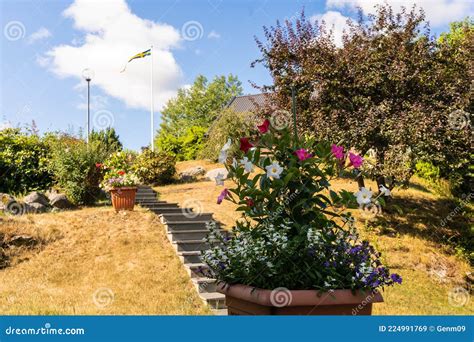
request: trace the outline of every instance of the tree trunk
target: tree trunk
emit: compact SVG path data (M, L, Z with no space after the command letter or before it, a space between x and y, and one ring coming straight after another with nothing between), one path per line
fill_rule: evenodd
M364 179L362 173L361 173L356 177L356 181L357 179L359 189L366 186L365 185Z

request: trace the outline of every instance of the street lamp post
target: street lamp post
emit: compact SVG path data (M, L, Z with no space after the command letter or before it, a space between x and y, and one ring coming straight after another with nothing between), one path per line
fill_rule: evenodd
M84 69L82 73L83 77L87 82L87 140L86 138L87 144L89 143L90 127L90 82L91 80L94 76L94 71L91 69L88 68Z

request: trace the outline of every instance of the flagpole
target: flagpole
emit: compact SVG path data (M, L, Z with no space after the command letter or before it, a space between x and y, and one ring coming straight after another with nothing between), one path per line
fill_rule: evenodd
M154 151L154 110L153 81L153 56L154 58L153 49L153 45L151 45L150 53L151 67L151 105L150 109L151 121L151 150Z

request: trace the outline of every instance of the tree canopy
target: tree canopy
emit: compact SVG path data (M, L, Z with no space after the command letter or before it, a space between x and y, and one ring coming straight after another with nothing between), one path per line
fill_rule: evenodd
M263 91L273 91L273 101L279 108L290 109L292 86L297 90L298 130L335 142L342 142L363 153L372 152L375 158L369 173L381 184L392 186L397 183L404 183L410 178L416 160L427 157L442 163L451 157L451 163L465 166L468 150L469 130L450 127L450 114L457 110L469 112L472 106L469 94L470 85L469 76L470 41L473 42L472 25L453 24L452 32L438 39L430 35L429 26L422 11L414 8L395 13L389 4L377 6L375 15L364 16L360 9L358 20L348 22L348 28L343 36L343 47L336 47L332 31L327 29L325 23L313 23L302 14L294 24L288 21L269 28L264 28L265 41L256 40L263 57L254 63L263 63L270 71L274 84L270 86L262 86Z
M179 90L177 96L168 102L162 112L162 123L156 139L156 144L159 150L166 151L174 155L179 159L188 159L196 157L202 147L201 141L210 125L217 117L219 113L232 98L242 94L241 82L234 75L222 76L216 76L211 82L205 77L200 74L189 88L183 88ZM196 142L200 146L195 146L189 142Z

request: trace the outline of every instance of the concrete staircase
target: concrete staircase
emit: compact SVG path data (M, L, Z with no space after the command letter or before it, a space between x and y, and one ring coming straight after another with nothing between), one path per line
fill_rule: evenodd
M160 216L160 220L164 224L167 234L169 240L183 264L199 296L212 310L216 315L227 315L227 310L225 304L225 297L223 294L216 292L216 280L203 276L202 272L207 270L207 265L201 262L201 251L208 247L204 240L208 232L206 222L212 220L212 213L197 213L193 212L192 208L180 208L177 203L169 203L162 201L158 201L156 192L150 186L139 186L136 196L136 203Z

